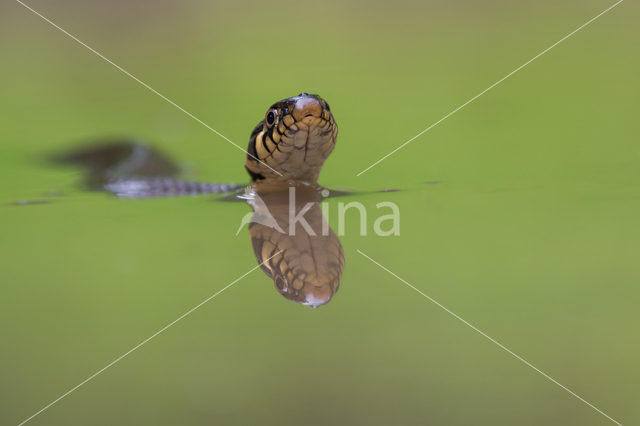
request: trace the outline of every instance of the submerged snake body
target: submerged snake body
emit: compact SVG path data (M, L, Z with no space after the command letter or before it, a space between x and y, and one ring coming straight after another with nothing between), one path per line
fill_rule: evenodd
M172 197L179 196L196 196L236 191L239 187L235 183L224 184L189 181L173 178L132 178L112 179L103 185L106 190L115 194L120 198Z

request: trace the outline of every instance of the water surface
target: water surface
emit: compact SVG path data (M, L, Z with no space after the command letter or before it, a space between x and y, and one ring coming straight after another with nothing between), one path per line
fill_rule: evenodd
M360 177L361 171L608 7L602 2L383 3L335 2L319 6L285 2L152 3L32 2L28 4L244 148L252 129L272 102L302 92L318 93L328 100L341 130L337 145L319 180L327 187L373 191L398 187L401 192L361 194L329 200L332 227L339 202L360 201L370 213L368 236L359 236L356 211L350 212L343 242L346 262L339 291L330 304L314 309L284 300L266 275L258 269L32 420L29 424L370 424L605 425L611 422L359 254L365 253L621 423L640 421L639 317L640 162L638 146L637 5L626 1ZM235 236L242 217L252 210L245 204L215 202L215 197L122 200L80 188L81 170L47 163L47 155L78 143L104 137L137 137L153 142L181 165L185 179L246 182L243 153L18 4L1 5L0 198L0 363L0 424L18 424L257 265L247 229ZM378 202L394 201L401 210L401 236L380 237L371 232Z

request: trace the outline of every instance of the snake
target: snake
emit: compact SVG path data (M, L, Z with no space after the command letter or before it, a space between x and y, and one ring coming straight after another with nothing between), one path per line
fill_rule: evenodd
M328 303L338 290L345 262L343 248L338 238L330 228L323 236L322 227L324 219L318 203L318 192L304 185L297 185L295 206L290 206L289 193L280 190L277 183L316 185L322 166L335 147L338 133L338 128L328 103L319 96L303 93L299 95L277 102L268 109L264 119L253 129L248 147L245 166L254 183L254 187L263 204L253 203L254 216L268 214L284 232L275 231L273 226L265 225L263 220L250 223L249 229L256 258L264 272L272 279L278 292L288 300L316 307ZM290 223L290 209L297 211L307 204L311 206L304 216L312 230L304 230L302 226Z
M338 290L345 263L343 248L338 237L326 224L319 205L323 188L317 183L323 165L336 146L338 127L328 103L321 96L303 92L296 96L284 99L271 105L251 133L246 153L245 167L251 179L249 186L230 183L226 184L185 181L176 177L180 170L167 156L141 142L128 140L112 141L66 152L55 157L57 162L83 166L86 170L84 183L87 188L105 190L121 198L142 198L229 193L237 196L244 187L250 188L252 199L249 203L255 211L248 227L254 253L261 268L272 280L277 291L288 300L315 307L328 303ZM290 208L299 211L304 205L308 208L304 216L312 232L298 224L290 225L289 220ZM297 188L295 206L289 205L289 188ZM269 215L269 221L257 220Z

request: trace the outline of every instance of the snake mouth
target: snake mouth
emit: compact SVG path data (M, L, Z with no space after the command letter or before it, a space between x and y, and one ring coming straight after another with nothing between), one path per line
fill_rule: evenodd
M316 307L329 303L338 290L340 285L339 278L329 279L317 276L309 280L304 280L304 273L302 277L295 277L293 283L288 283L286 279L278 275L274 279L274 283L277 290L283 297L291 301L305 305ZM341 271L336 274L342 275Z
M311 130L312 128L321 126L323 121L322 117L309 114L304 117L299 121L295 124L303 124L307 129L305 130Z

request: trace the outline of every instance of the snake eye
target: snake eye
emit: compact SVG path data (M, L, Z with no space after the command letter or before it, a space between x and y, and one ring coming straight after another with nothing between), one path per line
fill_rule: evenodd
M266 116L266 122L269 127L273 126L274 122L275 123L277 115L277 110L273 109L271 110L269 110Z
M330 112L330 108L328 103L325 101L323 101L323 105L326 110Z
M275 284L276 288L280 291L283 291L285 287L284 279L280 276L277 276L275 280Z

